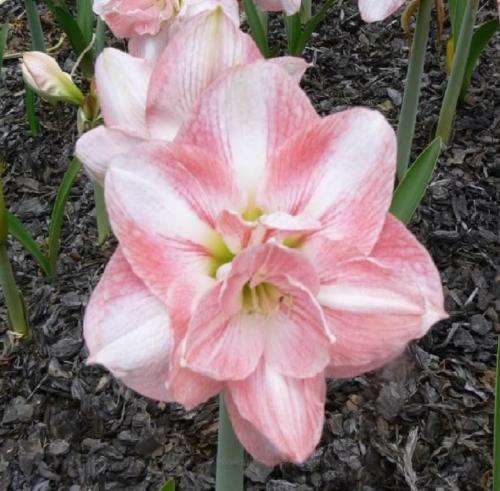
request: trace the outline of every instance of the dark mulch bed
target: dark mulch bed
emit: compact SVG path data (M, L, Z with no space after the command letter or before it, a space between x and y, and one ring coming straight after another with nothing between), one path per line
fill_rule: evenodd
M324 432L318 451L302 466L286 464L271 470L249 460L246 472L248 490L454 490L487 490L491 464L491 439L496 336L499 329L499 196L500 40L497 35L476 71L468 104L459 109L453 146L441 156L431 187L411 226L430 250L442 274L450 319L438 325L402 358L380 372L352 380L330 382ZM82 312L114 244L97 248L91 184L83 173L77 180L66 211L59 275L52 283L45 280L30 257L14 241L9 246L19 285L26 297L36 342L18 347L0 359L0 489L56 489L155 490L167 477L175 477L181 490L213 489L217 426L217 402L212 400L190 413L175 405L166 406L138 397L99 368L85 366L86 353L81 338ZM306 53L315 63L303 84L320 112L326 114L348 105L364 104L382 110L395 125L405 79L408 50L396 17L388 22L368 26L361 23L352 0L333 10ZM27 224L39 242L45 244L48 219L58 184L66 168L75 140L74 111L40 103L41 137L33 139L27 130L23 112L23 90L17 62L7 60L0 92L0 156L7 164L5 183L9 207ZM417 150L423 149L434 126L445 83L442 57L434 50L428 58L418 127ZM0 17L14 21L8 52L25 49L29 42L21 3L9 0L0 5ZM481 7L480 20L495 15L495 0ZM54 43L59 35L48 16L43 25ZM64 49L58 59L69 70L73 60ZM0 333L6 333L5 309L0 309Z

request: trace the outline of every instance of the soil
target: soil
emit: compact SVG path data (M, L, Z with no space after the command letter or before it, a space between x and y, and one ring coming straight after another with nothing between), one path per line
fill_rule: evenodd
M499 213L500 153L500 36L496 36L487 48L475 73L468 99L457 113L453 143L441 156L429 190L410 226L431 252L442 274L450 318L434 327L427 336L412 345L404 356L380 371L351 380L330 380L323 437L314 455L302 466L287 464L271 469L247 458L246 489L276 491L490 490L495 357L500 308ZM90 294L115 246L113 240L97 247L92 184L83 173L76 179L66 211L57 279L47 282L29 255L13 240L8 245L19 286L26 298L34 337L33 343L8 347L0 359L0 490L157 490L167 478L175 478L179 490L213 490L217 429L217 400L212 400L188 413L176 404L165 405L137 396L100 368L85 366L86 351L81 338L82 315ZM408 47L397 16L372 26L361 23L354 0L339 2L314 36L305 56L314 63L303 84L321 114L327 114L354 104L380 109L396 127L405 81ZM49 218L57 187L70 160L75 140L75 112L62 105L37 104L42 132L33 139L25 123L22 82L17 60L6 60L0 85L0 158L7 164L4 179L8 206L27 226L41 245L46 246ZM414 155L424 148L433 131L446 81L443 58L433 37L427 58ZM0 1L0 18L12 22L7 53L28 49L29 38L21 1ZM48 43L54 45L61 34L51 18L44 12L43 25ZM496 16L496 1L481 1L479 21ZM75 59L65 45L56 55L63 67L70 70ZM275 43L284 41L276 18L271 29ZM6 340L6 311L0 306L0 332Z

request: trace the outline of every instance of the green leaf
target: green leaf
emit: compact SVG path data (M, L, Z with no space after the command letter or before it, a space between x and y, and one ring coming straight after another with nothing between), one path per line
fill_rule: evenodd
M432 141L420 155L404 175L396 189L393 196L390 212L400 219L403 223L408 223L424 195L430 180L442 147L442 140L438 137Z
M39 133L39 129L38 120L36 113L36 109L35 104L36 98L35 94L32 89L25 85L25 107L27 120L30 128L31 133L33 137L37 137Z
M34 240L29 232L15 215L8 211L7 213L8 232L17 240L34 259L37 263L45 276L51 276L50 265L47 257L43 253L38 245Z
M28 22L29 29L31 34L32 48L37 51L45 51L44 37L40 19L35 0L25 0L25 6Z
M6 23L1 26L0 31L0 81L2 77L1 71L3 64L3 60L9 29L9 25L7 21Z
M175 483L174 479L170 479L164 484L163 484L159 491L175 491Z
M324 19L327 14L329 9L335 4L337 0L326 0L323 4L319 10L310 21L306 23L303 30L301 35L294 48L294 52L289 54L296 56L301 56L305 48L313 33L316 29L320 22Z
M73 158L67 170L59 187L52 212L49 230L49 259L50 269L54 277L56 275L60 241L60 237L64 216L65 207L73 184L82 166L81 162L77 159Z
M262 54L265 58L269 58L269 48L267 36L263 25L261 21L255 5L252 0L242 0L244 7L248 23L254 39Z
M61 27L66 34L74 52L78 56L84 52L88 48L89 44L86 40L76 20L72 16L70 12L65 7L56 6L53 0L44 0L47 6L56 18ZM82 58L80 66L85 77L90 78L93 72L93 63L91 49Z
M499 19L493 19L481 25L472 36L471 46L466 64L465 72L461 89L460 100L464 100L470 85L472 74L481 54L499 27Z
M93 34L94 24L94 16L92 8L92 0L77 0L77 13L76 20L78 25L87 45L91 42Z
M295 48L300 38L302 32L300 18L299 13L292 16L288 16L284 14L284 23L287 36L288 51L290 55L291 54L295 53Z

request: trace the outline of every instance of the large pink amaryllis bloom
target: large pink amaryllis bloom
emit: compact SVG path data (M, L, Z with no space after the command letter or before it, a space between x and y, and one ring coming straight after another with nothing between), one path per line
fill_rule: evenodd
M238 26L239 22L239 9L237 0L99 0L95 0L93 6L95 12L103 18L115 36L129 39L129 51L135 56L150 60L157 59L174 33L180 29L185 22L198 14L218 8L222 8L228 17Z
M149 397L182 403L188 409L223 391L234 428L245 448L261 462L305 461L319 441L324 419L325 377L351 377L378 367L401 353L409 341L423 336L433 323L445 317L439 275L428 253L399 221L388 213L394 180L396 140L393 130L379 113L358 107L321 119L303 92L283 70L262 60L230 69L204 92L173 143L149 142L115 159L106 173L105 192L110 221L120 244L92 297L85 316L84 331L90 362L102 364L136 391Z
M367 22L373 22L382 20L391 15L403 4L405 0L358 0L358 5L362 19Z
M189 21L174 35L158 60L154 63L134 57L116 49L106 48L96 63L95 78L104 124L84 134L77 142L76 155L85 165L87 171L97 180L102 183L107 166L116 155L127 152L142 142L154 139L166 141L172 140L193 109L201 93L225 70L233 66L240 65L263 59L252 38L241 31L221 9L200 14ZM274 58L268 62L281 66L298 82L307 67L304 59L293 57Z

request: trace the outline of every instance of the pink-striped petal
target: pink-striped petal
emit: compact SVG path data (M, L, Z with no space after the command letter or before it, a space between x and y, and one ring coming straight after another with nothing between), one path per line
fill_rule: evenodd
M283 376L262 362L256 371L244 381L228 382L228 391L240 418L248 422L251 426L248 434L249 425L241 424L240 419L233 420L235 432L244 445L249 444L247 448L258 459L266 460L273 454L285 456L284 460L300 463L309 457L318 443L322 432L324 417L325 383L323 374L307 379L299 379ZM254 444L255 436L253 429L265 436L272 446L263 448L261 454ZM269 458L268 463L277 463Z
M230 205L232 184L217 174L207 155L195 149L158 143L144 144L128 154L117 157L107 171L105 183L105 196L111 224L127 258L135 272L162 300L166 301L170 287L180 278L185 278L194 283L204 284L211 279L213 264L212 255L221 242L211 225L222 208Z
M338 263L333 257L330 265L323 263L326 270L322 278L323 282L318 299L323 308L330 329L337 338L330 351L331 359L328 371L329 376L342 377L351 377L379 367L402 352L410 341L424 335L434 322L442 318L442 311L437 311L430 305L420 285L426 281L424 275L417 273L419 267L409 266L405 269L401 266L405 262L417 261L425 268L429 268L428 258L423 255L419 258L409 248L409 253L401 252L395 255L405 260L389 259L384 263L376 258L360 259L352 259ZM391 244L392 234L383 232L385 244ZM439 298L441 286L435 293Z
M216 380L237 380L244 379L255 370L264 350L264 338L266 330L266 318L262 315L249 315L243 312L228 316L220 307L220 295L221 285L206 294L204 298L199 303L191 321L184 345L185 350L181 364L192 370Z
M371 255L377 262L394 270L409 274L418 285L426 299L426 310L429 316L427 328L437 321L447 317L444 307L444 301L443 290L438 270L427 250L399 220L390 214L388 214L380 235Z
M379 21L384 19L396 11L404 2L404 0L358 0L358 4L361 16L365 22L372 22Z
M224 400L231 422L233 428L244 448L257 460L269 466L275 466L288 460L288 456L278 450L265 435L259 432L252 423L242 417L239 412L233 400L229 391L225 391L224 396Z
M234 172L241 189L246 191L250 198L261 187L266 171L268 159L291 135L306 128L314 121L319 119L307 97L291 77L280 68L264 61L260 61L241 67L235 67L222 76L207 89L192 116L177 136L177 140L211 150L216 157Z
M100 126L83 134L77 141L75 151L75 155L84 165L86 170L92 178L101 183L103 183L106 171L112 160L118 155L127 153L137 146L145 141L145 140L130 135L118 129L111 129L104 126Z
M147 89L152 70L152 64L144 60L134 57L114 48L106 48L97 59L95 72L97 91L104 120L107 126L119 129L138 137L147 137L146 120L146 101Z
M282 146L272 157L264 191L257 198L257 205L264 209L279 210L294 215L305 213L321 220L323 227L322 234L330 239L345 242L368 254L379 236L391 200L395 168L396 139L394 132L382 115L377 112L361 108L354 108L325 118L313 124Z
M166 385L168 392L176 402L181 403L188 411L222 391L224 386L222 383L193 371L186 367L182 367L180 361L183 348L181 342L174 351L171 363L171 368L168 381Z
M157 139L173 139L179 128L190 114L204 89L225 70L230 67L251 62L262 58L255 44L248 35L239 30L232 20L226 16L220 8L200 15L185 24L184 28L173 36L155 66L148 91L147 110L147 121L149 130Z
M284 376L309 378L323 372L329 361L329 349L335 337L327 338L326 323L321 307L309 291L299 283L289 280L280 282L280 290L284 295L283 305L274 315L268 318L265 327L265 347L264 354L265 362L276 371ZM290 305L286 305L288 299Z
M84 336L89 352L88 363L94 363L103 365L135 391L150 398L167 401L172 399L165 386L169 373L169 360L172 342L172 337L168 312L164 305L158 301L132 271L119 248L114 254L107 266L102 278L93 293L86 311L84 322Z

